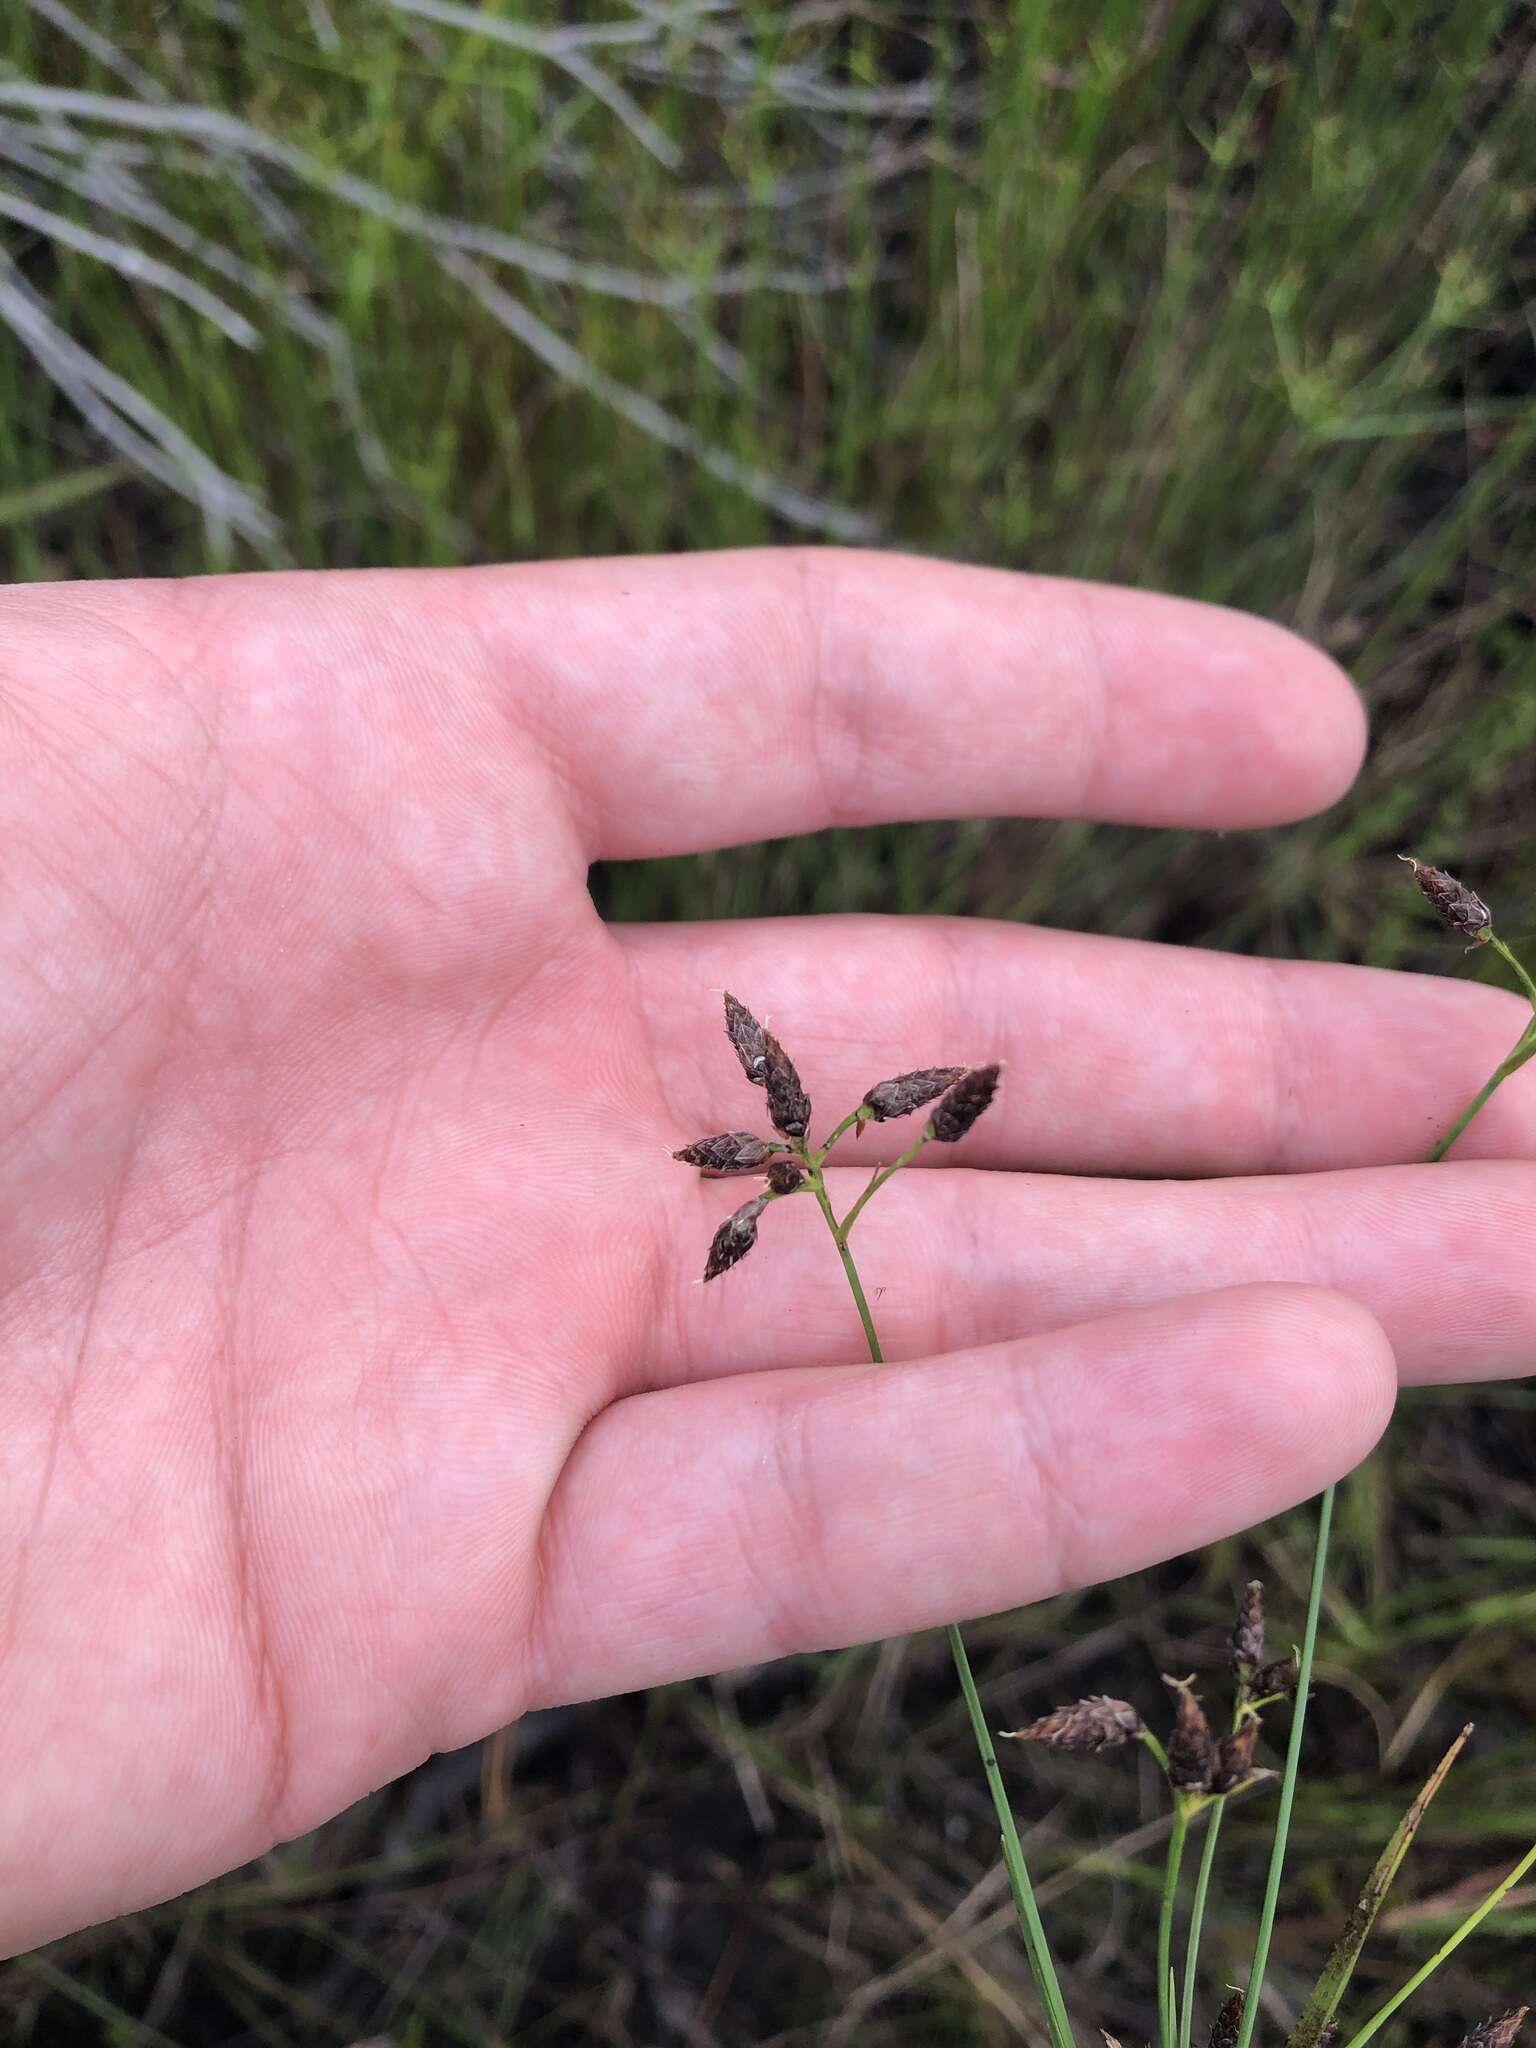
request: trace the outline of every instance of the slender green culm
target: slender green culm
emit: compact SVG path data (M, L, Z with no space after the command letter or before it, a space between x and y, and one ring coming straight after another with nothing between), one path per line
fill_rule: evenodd
M1179 1878L1189 1825L1188 1802L1176 1794L1165 1865L1160 1905L1157 1946L1157 1963L1159 2002L1159 2035L1161 2048L1177 2048L1179 2026L1172 1961L1172 1932L1177 1900Z
M1297 1676L1295 1704L1277 1812L1276 1825L1254 1953L1248 1977L1245 2002L1236 2048L1249 2048L1259 2012L1261 1991L1268 1961L1283 1872L1298 1775L1336 1489L1331 1486L1321 1496L1306 1617Z
M1187 1942L1182 2009L1179 2017L1178 2048L1192 2048L1192 2024L1198 1978L1198 1965L1205 1910L1226 1802L1219 1801L1211 1808L1193 1895Z

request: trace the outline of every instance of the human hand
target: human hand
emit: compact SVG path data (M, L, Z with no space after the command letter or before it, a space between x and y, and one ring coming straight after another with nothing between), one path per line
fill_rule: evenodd
M1316 1491L1368 1450L1404 1377L1474 1379L1523 1369L1536 1351L1536 1085L1505 1087L1463 1146L1506 1162L1410 1166L1517 1034L1515 999L1453 982L1220 956L980 922L852 918L606 929L587 895L587 864L874 820L1016 812L1239 828L1304 814L1345 788L1362 746L1356 699L1326 659L1263 623L1169 600L885 557L771 552L652 561L14 589L0 598L3 1265L0 1389L0 1939L11 1950L192 1885L318 1823L375 1785L538 1706L998 1610L1207 1542ZM1004 1090L957 1158L903 1178L858 1226L890 1365L872 1369L812 1205L775 1207L752 1259L706 1290L695 1285L712 1231L742 1191L692 1179L664 1150L744 1119L714 992L727 982L779 1031L824 1112L913 1064L1003 1058ZM901 1146L900 1126L864 1137L856 1182Z

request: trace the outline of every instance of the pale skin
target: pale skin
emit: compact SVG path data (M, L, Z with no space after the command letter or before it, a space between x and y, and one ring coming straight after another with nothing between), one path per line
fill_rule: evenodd
M1215 1539L1317 1491L1370 1450L1401 1380L1477 1380L1527 1369L1536 1350L1536 1064L1504 1087L1447 1165L1412 1165L1516 1038L1516 999L1447 979L1227 958L999 924L861 919L607 929L586 892L588 862L699 849L837 824L997 812L1239 829L1309 814L1349 785L1364 742L1355 695L1324 657L1263 623L1166 599L830 550L517 568L14 589L0 596L0 1187L0 1941L9 1952L192 1886L317 1823L381 1782L537 1707L1003 1609ZM891 1364L872 1370L822 1219L803 1197L770 1208L752 1257L706 1289L696 1284L711 1231L744 1191L699 1180L664 1154L692 1137L762 1122L719 1022L725 984L773 1022L828 1124L875 1081L918 1063L1003 1059L1000 1099L964 1144L894 1182L858 1225L857 1248ZM839 1208L910 1133L874 1129L831 1180Z

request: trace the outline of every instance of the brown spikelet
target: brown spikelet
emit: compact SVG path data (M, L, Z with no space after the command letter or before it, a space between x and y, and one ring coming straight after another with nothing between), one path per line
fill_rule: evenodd
M1459 2044L1457 2048L1511 2048L1529 2012L1529 2007L1521 2007L1496 2019L1489 2018L1468 2032Z
M1257 1673L1252 1686L1254 1693L1261 1696L1276 1695L1287 1697L1294 1694L1299 1677L1299 1660L1294 1650L1288 1657L1271 1662Z
M965 1076L967 1070L962 1065L914 1070L898 1075L871 1088L863 1098L861 1107L869 1112L867 1120L881 1121L904 1116L929 1103Z
M1235 1730L1221 1737L1217 1743L1209 1789L1217 1793L1227 1793L1244 1783L1253 1775L1253 1759L1260 1725L1257 1717L1247 1716Z
M1208 2048L1235 2048L1239 2036L1245 2003L1245 1993L1238 1988L1230 1992L1220 2008L1210 2034Z
M966 1071L938 1102L930 1120L934 1138L941 1143L954 1143L964 1137L993 1100L1001 1068L994 1063Z
M1337 2018L1332 2018L1325 2022L1317 2037L1316 2048L1334 2048L1340 2029L1340 2023Z
M776 1129L791 1138L805 1138L811 1115L811 1103L793 1064L774 1035L765 1031L763 1037L765 1064L765 1082L770 1119Z
M1262 1582L1254 1579L1246 1585L1231 1638L1232 1668L1241 1682L1250 1683L1264 1663L1265 1641L1264 1591Z
M703 1138L672 1153L674 1160L700 1168L708 1176L719 1176L759 1170L771 1159L785 1149L782 1143L764 1140L748 1132L730 1132Z
M768 1169L766 1178L769 1189L778 1197L793 1193L804 1184L806 1177L805 1169L796 1161L780 1157Z
M1106 2048L1121 2048L1121 2044L1118 2039L1103 2029L1100 2029L1101 2039Z
M725 1029L748 1079L757 1085L764 1085L766 1072L765 1035L763 1027L751 1012L727 990L724 995Z
M1176 1699L1175 1726L1167 1745L1169 1783L1178 1791L1203 1793L1210 1790L1215 1759L1215 1743L1206 1717L1189 1681L1165 1677L1165 1681L1174 1691Z
M1489 908L1473 891L1448 872L1419 861L1410 855L1399 855L1410 866L1415 880L1437 916L1448 928L1477 943L1483 943L1491 933L1492 917Z
M1126 1743L1140 1735L1144 1724L1130 1703L1102 1695L1085 1698L1053 1712L1020 1729L1002 1732L1010 1739L1037 1742L1058 1751L1091 1754Z
M766 1205L766 1196L757 1196L737 1209L717 1230L712 1241L703 1278L707 1282L719 1276L740 1261L753 1247L756 1241L758 1219Z

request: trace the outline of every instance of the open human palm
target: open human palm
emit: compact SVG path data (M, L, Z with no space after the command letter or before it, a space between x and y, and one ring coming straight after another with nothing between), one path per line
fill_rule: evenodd
M547 1704L993 1611L1214 1539L1320 1488L1370 1448L1402 1377L1475 1379L1525 1369L1536 1350L1536 1090L1523 1078L1501 1092L1451 1165L1412 1163L1517 1034L1520 1005L1488 990L1353 969L1260 962L976 921L843 918L606 928L587 893L588 865L851 823L998 812L1241 828L1305 814L1347 786L1363 739L1355 697L1327 660L1268 625L1177 601L870 555L771 551L659 561L13 589L0 598L0 1162L6 1199L0 1285L0 1939L9 1951L189 1886L303 1830L422 1758ZM726 983L773 1024L830 1124L874 1082L917 1064L1003 1060L998 1102L937 1170L907 1173L858 1226L889 1364L868 1367L840 1270L811 1203L778 1204L750 1261L699 1287L709 1236L743 1191L685 1175L666 1151L751 1120L717 1004ZM904 1141L893 1125L828 1173L847 1199Z

